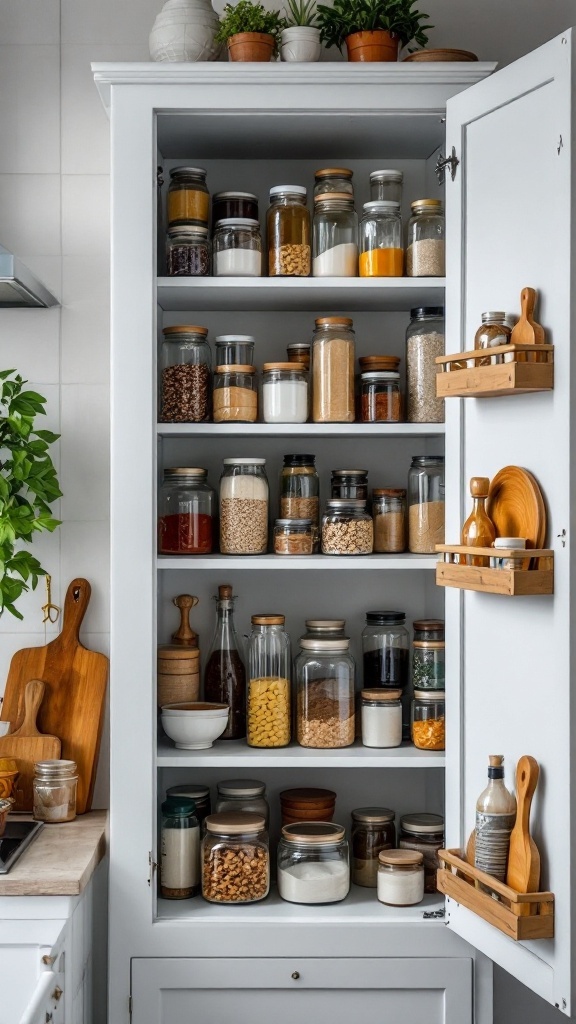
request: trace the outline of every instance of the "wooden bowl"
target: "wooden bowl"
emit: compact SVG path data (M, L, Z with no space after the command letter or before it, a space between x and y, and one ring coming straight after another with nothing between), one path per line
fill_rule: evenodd
M2 799L0 802L0 838L3 834L5 829L6 821L7 816L10 811L12 805L14 801L9 799Z
M279 794L281 805L287 809L295 807L305 807L307 808L328 806L335 802L336 798L336 793L329 790L310 787L298 788L283 791Z
M441 48L437 49L423 49L410 54L403 58L403 62L469 62L478 61L477 55L470 51L446 48Z
M333 820L334 810L331 812L323 811L321 816L317 814L310 817L299 815L282 814L282 825L297 824L302 822L321 821L330 822Z
M11 796L17 779L19 774L16 761L11 758L0 758L0 800L8 800Z

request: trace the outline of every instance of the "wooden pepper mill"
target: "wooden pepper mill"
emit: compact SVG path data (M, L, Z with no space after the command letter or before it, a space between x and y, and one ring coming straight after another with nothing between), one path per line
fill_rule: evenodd
M171 636L172 643L158 646L157 671L157 702L159 707L169 704L198 701L200 689L200 656L197 633L190 626L190 612L199 602L199 598L184 593L174 598L173 603L180 611L181 620L178 628Z

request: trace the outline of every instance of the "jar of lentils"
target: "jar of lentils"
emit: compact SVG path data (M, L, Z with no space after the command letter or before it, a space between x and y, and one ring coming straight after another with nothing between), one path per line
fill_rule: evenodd
M206 170L201 168L181 166L171 169L167 202L168 228L176 222L187 221L207 228L209 216L209 193L206 182Z
M322 553L332 555L360 555L373 553L373 523L372 518L366 510L366 501L343 499L332 499L327 502L325 511L322 521Z
M333 192L315 195L314 206L313 237L313 257L312 272L314 277L358 277L358 219L355 211L353 195Z
M206 327L178 325L164 328L160 357L160 421L165 422L202 422L209 420L210 410L211 354L207 339L208 331Z
M223 461L224 467L220 482L220 552L227 554L263 554L267 550L269 489L265 469L265 459L255 458L230 458Z
M406 489L382 488L372 490L372 511L374 523L374 551L378 553L397 553L406 551L407 537L407 514Z
M443 423L445 418L444 399L436 397L436 380L441 368L436 362L436 357L444 354L445 346L444 307L417 307L410 310L411 319L406 334L407 422Z
M297 725L297 741L301 746L315 748L338 748L350 746L355 739L355 663L349 651L349 638L342 637L330 639L300 639L300 651L294 663L296 677L297 697L296 717Z
M442 201L433 199L422 199L411 203L412 214L408 227L408 239L406 255L406 272L408 277L443 277L445 273L445 228L444 207Z
M167 230L166 258L167 260L167 276L189 276L193 277L210 276L210 244L208 238L208 228L186 222L175 222Z
M263 899L268 895L270 885L270 870L269 841L263 815L244 812L227 812L208 816L205 820L206 833L202 841L202 895L207 901L224 904L250 903Z
M267 214L268 276L309 276L311 267L311 238L310 215L306 205L307 190L304 186L281 185L273 187L270 191L270 206Z
M213 276L258 277L262 275L262 245L259 222L248 218L227 218L219 221L215 228L213 242Z

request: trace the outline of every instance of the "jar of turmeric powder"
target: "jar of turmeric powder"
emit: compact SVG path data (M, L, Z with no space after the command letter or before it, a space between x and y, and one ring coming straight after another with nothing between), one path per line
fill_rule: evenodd
M412 740L415 746L421 749L432 750L445 750L445 691L415 690L413 695L412 708Z
M208 227L209 209L209 193L206 182L206 170L202 168L180 166L171 170L167 201L167 217L168 227L177 221L184 221L193 222L197 225Z
M359 277L380 277L403 276L404 254L402 244L402 223L399 203L389 200L382 200L364 203L364 213L360 226L359 238L360 242Z

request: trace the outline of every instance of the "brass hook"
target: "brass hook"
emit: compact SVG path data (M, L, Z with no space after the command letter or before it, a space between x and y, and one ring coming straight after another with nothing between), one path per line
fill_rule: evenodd
M47 603L41 607L44 614L43 623L49 622L55 624L58 620L61 610L59 607L52 603L51 598L51 576L47 574L45 578L45 582L47 595Z

